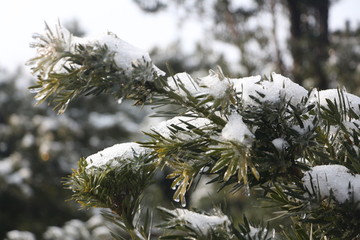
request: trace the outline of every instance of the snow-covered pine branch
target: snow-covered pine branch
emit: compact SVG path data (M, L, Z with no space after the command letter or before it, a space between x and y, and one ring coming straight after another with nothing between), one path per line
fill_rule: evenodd
M51 103L56 104L55 108L59 113L63 113L66 109L70 101L79 95L98 94L105 92L113 94L116 98L121 99L130 95L134 100L143 101L147 98L147 89L138 89L135 85L143 85L147 82L151 81L158 75L166 74L152 64L150 57L148 53L135 47L119 38L114 34L109 32L97 37L89 37L81 38L73 36L68 30L63 27L59 23L53 30L46 24L45 34L35 34L33 37L35 42L30 45L37 50L36 56L28 61L27 65L31 66L32 73L38 77L37 85L31 87L32 92L36 93L35 99L40 103L48 99Z
M345 166L341 165L320 165L312 167L310 171L305 172L303 179L304 184L311 194L322 199L332 197L339 203L342 204L353 201L353 202L358 203L358 208L360 208L360 174L351 174Z
M147 227L141 228L141 221L135 221L143 205L142 198L145 189L150 183L155 171L168 167L170 172L167 178L172 179L173 199L184 207L189 202L185 197L201 176L212 177L211 183L219 183L222 190L231 187L231 191L245 190L246 195L254 194L254 188L264 193L258 197L269 201L282 209L282 217L292 219L293 223L289 231L277 226L271 226L281 231L276 234L285 237L301 235L315 239L325 236L337 238L342 237L359 237L359 188L358 177L360 173L359 130L360 98L348 93L343 89L336 89L319 91L315 89L309 91L281 75L274 73L267 78L256 76L241 78L227 78L220 69L211 70L208 76L196 79L184 72L167 77L152 64L148 55L134 48L111 34L95 40L74 38L61 27L54 32L47 27L47 35L39 37L36 46L40 54L31 61L34 73L39 73L36 99L43 101L48 99L59 104L57 108L64 112L69 101L81 94L98 94L104 92L154 106L173 106L171 110L159 111L155 114L172 118L153 127L145 134L150 138L139 145L134 143L115 145L79 161L79 169L74 171L68 182L68 187L74 191L73 199L88 207L108 207L118 215L124 227L133 239L148 236ZM185 221L184 236L190 232L196 237L208 237L214 232L206 225L192 222L192 216L213 220L210 216L204 216L185 210L167 210L174 219L180 218ZM266 229L251 237L251 228L245 222L239 225L231 220L230 213L225 213L230 217L222 222L217 217L215 223L225 226L222 230L234 239L244 239L244 234L232 234L243 229L247 239L262 239L262 234L272 232Z

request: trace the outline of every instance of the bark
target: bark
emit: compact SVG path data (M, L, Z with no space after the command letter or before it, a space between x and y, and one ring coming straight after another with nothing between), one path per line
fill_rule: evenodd
M311 78L315 80L312 87L317 87L321 89L326 89L329 85L329 80L325 68L328 57L329 41L328 21L330 4L329 0L312 0L307 1L291 0L286 0L287 5L289 12L289 17L291 26L290 29L291 35L289 43L290 47L290 51L292 55L294 63L292 71L295 81L302 83L307 78ZM310 19L314 19L315 23L311 23Z

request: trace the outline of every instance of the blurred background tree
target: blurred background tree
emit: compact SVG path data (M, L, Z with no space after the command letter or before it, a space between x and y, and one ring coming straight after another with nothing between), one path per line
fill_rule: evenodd
M336 87L338 83L346 86L352 92L357 91L359 80L359 26L355 29L344 23L344 29L332 33L329 29L329 10L338 0L308 0L304 1L290 0L272 0L268 1L260 0L238 1L232 0L196 1L179 0L175 1L157 0L146 1L142 0L134 0L144 12L156 13L162 11L176 11L185 14L178 14L180 27L191 16L201 22L206 30L206 39L210 41L199 42L196 50L189 56L172 59L163 58L174 68L181 71L185 69L189 72L193 69L208 69L208 65L212 66L216 64L220 65L226 74L240 76L246 76L274 71L290 77L295 81L308 88L316 87L320 89L326 89L330 87ZM174 44L171 49L160 50L153 52L161 56L171 55L169 51L182 51L176 48L180 44ZM238 61L226 61L226 51L232 51L231 55L238 55ZM351 60L351 64L346 63Z

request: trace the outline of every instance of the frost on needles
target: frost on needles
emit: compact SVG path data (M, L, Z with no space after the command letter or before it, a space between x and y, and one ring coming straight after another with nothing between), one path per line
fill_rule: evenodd
M87 95L92 94L97 95L104 92L109 93L120 99L128 96L130 90L134 89L134 85L140 85L152 80L155 75L163 75L164 73L152 64L148 53L135 47L119 38L114 34L109 32L94 38L83 38L75 37L59 24L53 29L46 25L46 33L42 35L36 33L33 37L35 41L30 45L37 49L37 55L28 61L27 65L31 66L32 74L37 75L38 79L37 85L31 87L32 92L37 93L35 99L40 103L46 100L55 105L55 109L60 113L64 112L72 99L79 95ZM137 100L141 102L146 98L148 93L138 89Z
M28 62L38 79L37 84L31 88L38 102L48 101L60 113L64 112L73 98L83 95L111 94L116 98L133 100L136 105L149 105L158 110L154 115L168 118L145 133L147 139L140 143L123 143L112 146L79 161L78 167L68 179L66 186L74 192L73 199L86 208L99 207L111 209L111 213L105 214L108 219L117 223L130 239L150 239L162 229L161 238L166 239L313 239L335 238L354 239L359 238L360 192L359 178L360 174L359 130L360 98L346 92L343 88L323 90L307 90L284 76L274 73L267 77L253 76L242 78L229 78L218 68L210 71L208 76L194 78L188 73L167 74L155 66L147 53L136 48L110 33L94 38L76 38L60 25L53 29L47 26L44 34L35 36L36 57ZM273 210L273 217L282 218L287 225L275 225L274 218L267 219L268 225L253 226L245 216L240 222L235 216L243 213L226 212L216 208L210 212L180 209L188 206L187 196L202 176L211 179L208 186L215 185L230 193L244 190L245 196L254 194ZM172 180L173 198L175 206L180 201L179 208L172 210L159 206L160 212L167 216L162 222L156 218L158 228L151 224L155 218L150 217L158 211L154 209L145 210L146 189L165 167L170 171L167 178Z

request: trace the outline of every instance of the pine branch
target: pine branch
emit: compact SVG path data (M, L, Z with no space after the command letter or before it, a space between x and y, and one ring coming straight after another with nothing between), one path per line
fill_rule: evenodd
M93 165L91 155L89 159L80 158L78 169L73 171L73 173L66 182L66 186L74 192L71 199L79 203L85 208L98 207L111 209L113 213L117 213L117 219L134 239L139 239L138 236L139 227L135 220L141 205L143 191L151 182L155 169L155 165L151 156L146 154L145 155L134 152L133 158L123 157L116 157L111 159L104 164L100 165ZM146 235L145 230L143 230L141 235ZM125 151L133 151L130 148Z
M164 74L153 65L146 52L137 59L129 59L134 53L139 56L138 50L128 46L123 41L113 34L109 33L103 38L106 40L95 40L79 39L74 37L64 28L60 25L56 26L55 33L46 25L46 30L45 35L35 35L34 39L38 41L31 45L37 49L38 55L34 58L29 60L27 64L32 66L32 74L38 74L38 80L35 86L30 87L30 90L36 94L35 98L39 104L46 100L55 105L54 109L60 114L64 112L70 102L75 98L82 95L97 95L102 93L106 93L114 96L118 99L129 98L134 100L141 105L151 95L152 87L152 81L159 74ZM116 50L117 45L121 46L125 44L125 47Z
M207 215L198 213L184 209L177 209L171 210L163 208L159 208L166 217L165 218L166 222L165 222L157 227L173 230L160 238L162 239L203 239L201 240L210 239L235 239L231 233L229 228L230 222L227 216L218 211L213 215Z

